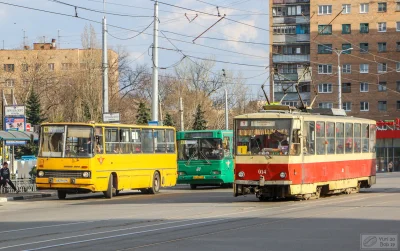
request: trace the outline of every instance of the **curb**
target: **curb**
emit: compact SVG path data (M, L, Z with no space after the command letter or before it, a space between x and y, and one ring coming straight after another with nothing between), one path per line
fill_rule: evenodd
M56 195L56 193L42 193L42 194L24 195L18 195L11 197L1 197L0 199L0 203L2 202L15 201L24 200L35 199L40 198L51 197Z

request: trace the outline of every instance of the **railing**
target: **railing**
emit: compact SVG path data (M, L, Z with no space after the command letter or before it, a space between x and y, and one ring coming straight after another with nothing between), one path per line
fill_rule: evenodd
M273 17L273 24L295 24L296 22L296 17Z
M296 73L281 73L277 74L274 74L274 80L287 81L297 81L298 79L298 74Z
M306 16L296 16L296 24L299 24L310 23L310 17L305 15Z
M301 3L308 3L311 1L309 0L273 0L273 4L286 4Z
M276 43L292 43L296 42L296 36L295 34L287 35L283 34L279 34L277 35L273 35L273 42Z
M299 42L306 42L310 41L310 34L297 34L297 36L296 41Z
M310 60L310 55L273 55L273 63L293 62L309 62Z
M12 181L13 183L16 187L18 192L35 192L36 190L36 184L34 179L17 179L19 180L13 179ZM16 193L7 183L6 187L2 187L0 190L0 193Z

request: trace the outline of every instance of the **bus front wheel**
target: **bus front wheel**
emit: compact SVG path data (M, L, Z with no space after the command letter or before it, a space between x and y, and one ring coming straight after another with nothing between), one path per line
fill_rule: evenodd
M57 190L57 193L58 199L62 200L66 199L66 192L65 191Z
M160 175L157 171L153 174L153 178L152 187L148 190L150 194L155 194L159 192L160 186Z
M109 199L111 199L113 196L113 177L111 174L109 178L108 186L107 190L103 192L105 197Z

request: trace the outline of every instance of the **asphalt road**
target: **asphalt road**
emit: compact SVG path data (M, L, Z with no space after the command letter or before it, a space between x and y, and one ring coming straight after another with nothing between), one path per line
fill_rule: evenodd
M360 250L360 234L400 234L400 173L378 174L378 183L372 189L364 189L358 194L333 196L307 201L288 201L260 202L253 196L233 198L231 189L206 189L190 190L188 186L181 186L170 189L165 189L158 195L143 195L137 192L125 193L110 200L104 199L100 194L73 196L64 201L53 198L4 203L0 207L0 250L172 250L317 250ZM398 241L394 250L398 249Z

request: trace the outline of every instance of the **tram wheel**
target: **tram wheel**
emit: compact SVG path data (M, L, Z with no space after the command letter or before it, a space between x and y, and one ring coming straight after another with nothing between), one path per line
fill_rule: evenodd
M66 192L65 191L57 190L57 193L58 199L62 200L66 199Z
M190 184L190 188L193 190L195 190L197 187L198 186L194 184Z
M154 171L153 178L152 187L148 189L149 193L151 194L155 194L159 192L160 188L160 174L156 171L155 173Z
M315 195L315 198L318 199L320 198L322 188L321 187L317 187Z

